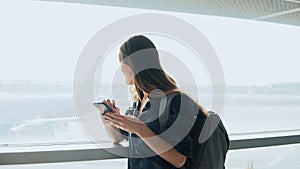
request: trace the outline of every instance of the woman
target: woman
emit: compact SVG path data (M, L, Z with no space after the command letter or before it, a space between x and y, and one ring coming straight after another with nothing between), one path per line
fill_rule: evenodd
M163 132L161 128L157 116L157 104L154 103L160 95L154 91L159 91L168 96L170 94L176 92L181 93L175 82L162 68L159 59L158 53L155 46L149 39L141 35L132 37L128 40L120 47L119 60L121 63L121 68L122 72L125 77L127 85L133 85L136 91L138 100L136 107L138 111L137 117L120 115L120 110L115 106L115 102L108 99L103 101L112 108L113 112L108 113L101 116L104 122L107 130L114 142L121 142L124 138L128 139L127 135L135 138L135 141L129 140L131 150L137 154L128 158L128 168L159 169L184 168L188 169L191 168L192 154L192 150L193 146L191 137L189 133L180 140L172 140L172 136L166 138L154 137ZM166 124L167 128L171 126L177 118L179 111L180 99L173 99L170 115ZM138 152L143 151L154 152L153 156L139 157ZM200 106L203 116L208 116L207 112ZM170 147L165 151L160 151L166 147ZM182 127L186 127L190 125L182 124ZM148 138L156 138L154 139L146 139Z

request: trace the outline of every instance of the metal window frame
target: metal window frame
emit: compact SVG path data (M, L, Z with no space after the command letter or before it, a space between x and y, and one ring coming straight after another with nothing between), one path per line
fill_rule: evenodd
M6 165L29 164L55 163L63 162L77 162L88 161L101 160L116 159L125 158L125 156L119 156L110 152L121 152L126 154L128 147L118 146L120 147L102 148L89 149L79 150L65 150L49 151L27 152L0 153L0 165ZM254 148L274 146L293 144L300 143L300 134L298 135L294 135L274 137L256 138L251 139L247 139L231 140L230 143L230 150L234 150Z

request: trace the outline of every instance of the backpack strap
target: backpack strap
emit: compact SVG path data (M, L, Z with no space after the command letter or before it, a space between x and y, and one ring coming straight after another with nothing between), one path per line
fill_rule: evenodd
M162 98L160 105L160 112L162 112L159 116L159 118L160 130L163 131L166 129L166 125L169 118L171 107L172 101L175 97L180 95L182 93L178 92L176 92L169 94L166 98Z

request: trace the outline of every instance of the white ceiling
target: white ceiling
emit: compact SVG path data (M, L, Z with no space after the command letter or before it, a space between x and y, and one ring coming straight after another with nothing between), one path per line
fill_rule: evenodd
M300 0L150 0L93 0L40 0L43 1L50 1L61 2L78 3L87 4L102 5L124 7L146 9L150 9L168 11L172 11L188 13L211 15L230 17L241 18L255 20L260 20L269 22L273 22L300 26Z

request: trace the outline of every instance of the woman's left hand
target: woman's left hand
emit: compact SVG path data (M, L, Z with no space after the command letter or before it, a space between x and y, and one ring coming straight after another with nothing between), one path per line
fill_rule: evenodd
M134 133L137 134L143 130L143 129L146 125L141 121L137 118L133 116L128 115L126 116L120 114L114 113L106 113L104 116L104 118L107 122L111 124L128 132Z

